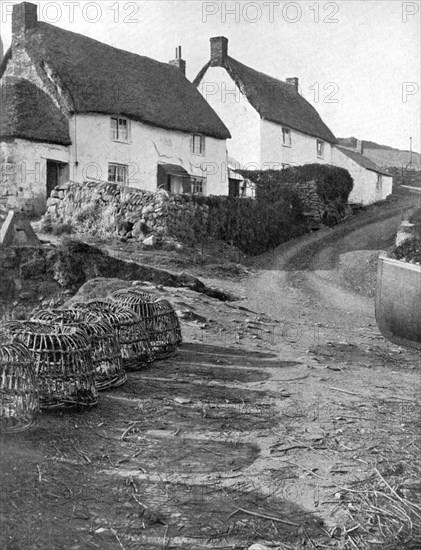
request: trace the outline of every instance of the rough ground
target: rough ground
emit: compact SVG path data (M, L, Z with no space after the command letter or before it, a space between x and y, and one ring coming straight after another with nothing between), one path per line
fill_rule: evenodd
M187 289L158 287L180 312L185 343L176 356L129 375L126 386L102 394L99 406L89 411L42 414L37 427L24 434L2 437L0 456L0 549L126 549L247 549L257 541L273 548L401 549L420 548L420 417L419 413L420 353L387 343L377 331L374 315L375 258L378 250L390 247L402 214L399 206L393 204L364 213L335 228L306 236L254 261L245 269L221 262L220 267L197 266L188 272L201 275L204 282L238 296L237 302L223 302ZM120 281L88 283L79 292L83 296L128 285ZM132 259L143 260L146 253L128 249ZM171 268L168 254L153 262ZM115 245L114 255L125 256L125 247Z

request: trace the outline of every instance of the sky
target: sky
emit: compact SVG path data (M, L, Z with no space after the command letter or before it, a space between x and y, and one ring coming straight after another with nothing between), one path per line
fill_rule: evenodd
M187 61L187 76L191 81L209 59L209 38L224 35L229 39L229 55L248 66L282 80L291 77L299 77L301 94L316 108L323 119L337 137L355 137L407 150L412 136L414 151L420 151L420 1L382 0L291 1L287 0L233 1L170 0L118 1L37 1L40 20L86 35L114 46L165 62L174 58L176 46L182 45L183 58ZM0 0L1 22L0 32L6 51L11 41L11 9L16 0Z

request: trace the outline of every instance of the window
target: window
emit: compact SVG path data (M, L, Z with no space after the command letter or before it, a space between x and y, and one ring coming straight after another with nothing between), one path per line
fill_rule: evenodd
M324 158L324 142L320 140L317 140L317 156L320 158Z
M128 184L128 166L126 165L114 163L109 163L108 168L108 182L115 183L124 184Z
M119 117L111 117L111 127L110 125L111 139L114 141L127 142L129 141L130 127L130 122L128 119Z
M205 151L205 137L201 135L197 134L191 136L191 152L194 154L200 155L204 155Z
M376 188L376 192L380 193L382 190L382 175L378 173L377 176Z
M191 190L192 194L205 194L205 178L197 177L191 177Z
M282 132L283 146L290 147L291 147L291 132L289 128L283 127L282 128Z

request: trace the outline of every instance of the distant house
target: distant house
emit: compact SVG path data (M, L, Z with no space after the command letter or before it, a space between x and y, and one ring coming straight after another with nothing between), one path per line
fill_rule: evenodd
M421 165L421 155L414 151L397 149L386 145L382 145L371 141L363 140L359 140L353 136L348 138L338 138L338 146L358 152L362 147L364 156L368 158L383 168L398 168L413 172L419 172Z
M1 165L0 196L11 205L29 203L39 211L43 210L46 198L54 187L69 180L81 182L87 179L96 179L151 190L161 187L172 193L228 194L228 177L220 172L220 167L227 169L226 139L230 137L228 129L198 91L185 77L185 63L181 56L181 49L177 49L176 59L168 64L112 47L87 37L38 21L36 4L24 2L13 6L12 23L12 44L0 66L0 161Z
M332 146L336 141L335 137L311 104L300 95L298 78L289 78L284 82L248 67L228 55L228 39L221 36L210 39L210 61L201 69L194 82L201 93L227 126L232 136L228 144L229 156L238 160L242 167L253 169L281 168L290 165L301 165L311 163L332 163Z
M333 147L332 162L348 170L354 180L354 186L349 198L349 202L359 204L368 205L383 200L392 193L393 177L367 157L362 154L361 143L359 141L359 151L352 151L348 149L337 146Z

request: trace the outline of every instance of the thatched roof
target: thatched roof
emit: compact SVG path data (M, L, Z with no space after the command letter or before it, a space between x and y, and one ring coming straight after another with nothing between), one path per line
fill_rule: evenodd
M52 72L53 78L59 83L74 113L99 113L125 116L158 127L192 133L198 133L222 139L230 138L229 131L210 106L196 89L177 68L165 63L109 46L103 43L79 34L65 30L43 22L37 22L35 27L26 32L26 48L32 59L42 67L44 61Z
M0 138L20 138L29 140L67 145L71 144L68 121L48 95L29 81L14 77L6 77L0 88Z
M339 146L338 145L337 149L346 156L355 162L360 166L368 170L376 172L380 174L385 175L391 177L391 174L390 174L380 167L374 162L365 156L361 154Z
M284 125L308 135L319 138L331 143L336 143L336 138L323 121L313 106L298 93L293 85L252 69L230 57L226 55L223 66L250 103L264 120ZM199 73L193 83L198 87L211 63L207 63Z

